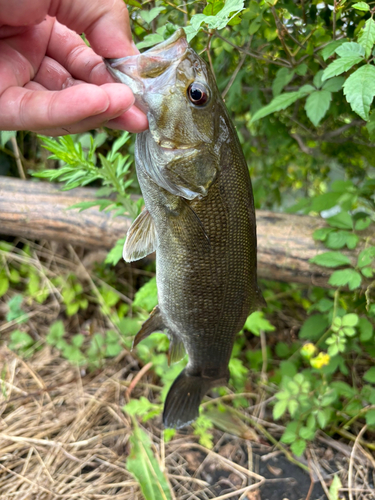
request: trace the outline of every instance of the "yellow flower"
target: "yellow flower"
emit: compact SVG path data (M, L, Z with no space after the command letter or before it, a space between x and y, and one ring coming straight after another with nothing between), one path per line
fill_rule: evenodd
M310 359L310 363L313 368L320 369L323 367L328 365L330 360L330 356L327 353L321 352L314 358Z
M315 345L311 343L308 343L304 345L303 346L301 349L301 354L304 358L308 360L315 354L316 350L316 349Z

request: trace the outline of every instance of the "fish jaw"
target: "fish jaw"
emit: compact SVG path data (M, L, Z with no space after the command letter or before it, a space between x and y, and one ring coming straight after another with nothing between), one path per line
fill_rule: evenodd
M147 113L149 105L144 98L145 95L162 93L166 88L174 85L176 78L176 68L187 52L189 48L184 30L179 28L170 38L141 54L129 56L118 59L103 59L109 71L116 80L127 85L132 91L135 97L136 105L143 111Z

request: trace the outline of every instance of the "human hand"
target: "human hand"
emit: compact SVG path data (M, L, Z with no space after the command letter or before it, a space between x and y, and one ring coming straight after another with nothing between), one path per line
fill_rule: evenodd
M137 132L147 129L147 117L133 105L135 99L130 89L123 84L115 83L102 61L102 57L115 58L131 55L138 52L132 41L127 10L123 0L35 0L28 2L21 0L0 0L0 130L28 130L41 132L50 135L61 135L81 132L103 126ZM77 33L84 32L92 48L88 47Z

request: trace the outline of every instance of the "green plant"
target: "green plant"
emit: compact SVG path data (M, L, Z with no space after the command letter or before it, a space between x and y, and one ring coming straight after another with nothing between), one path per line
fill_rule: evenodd
M137 201L132 200L128 191L134 180L129 174L132 161L130 153L122 155L119 150L127 143L130 137L129 133L125 132L115 141L106 156L100 153L96 154L96 150L109 137L103 132L94 136L88 133L81 136L70 136L60 137L58 140L41 136L42 146L52 152L51 159L58 160L63 164L57 169L49 169L34 173L34 176L64 183L64 189L68 190L80 186L85 186L95 181L101 180L102 188L97 191L98 200L82 202L71 206L71 209L76 208L83 210L95 206L99 206L100 210L115 211L115 216L128 215L133 219L139 214L143 202L141 198ZM108 263L116 264L121 258L124 239L121 239L107 258ZM114 199L109 198L113 193Z

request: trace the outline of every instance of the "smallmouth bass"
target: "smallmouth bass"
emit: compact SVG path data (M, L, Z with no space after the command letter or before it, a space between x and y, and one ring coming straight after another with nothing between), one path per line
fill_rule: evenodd
M136 105L148 114L149 130L138 134L136 142L136 170L146 207L129 229L124 249L125 261L137 260L156 250L156 274L159 304L153 311L135 338L134 346L155 331L166 331L170 341L170 361L177 361L187 352L189 359L187 366L175 380L165 401L163 420L165 427L180 428L190 423L198 416L201 400L210 388L227 384L229 377L228 367L235 336L242 328L249 313L265 304L257 283L256 234L255 212L250 178L246 162L235 130L208 66L187 43L184 31L180 29L172 37L139 55L106 61L107 66L113 76L130 87L135 95Z

